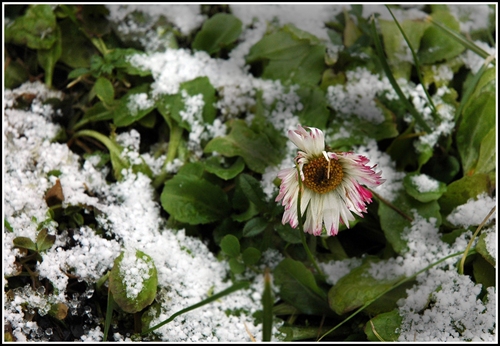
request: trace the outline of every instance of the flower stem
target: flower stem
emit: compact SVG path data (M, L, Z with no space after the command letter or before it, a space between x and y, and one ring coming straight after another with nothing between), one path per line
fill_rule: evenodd
M297 166L297 171L299 184L299 188L297 206L297 214L299 231L301 235L301 239L303 246L310 261L313 265L318 273L322 276L325 277L324 273L322 271L319 267L311 252L306 240L306 235L304 231L303 224L303 220L301 210L301 203L302 191L303 187L299 169Z

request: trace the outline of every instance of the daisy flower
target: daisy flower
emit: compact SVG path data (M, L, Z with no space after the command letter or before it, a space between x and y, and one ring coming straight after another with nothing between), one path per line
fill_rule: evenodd
M355 220L353 213L363 217L362 213L367 211L366 205L372 202L372 193L362 186L374 187L379 185L386 180L381 178L381 173L374 170L375 166L368 166L369 161L366 157L350 152L334 152L325 148L324 135L321 130L311 127L303 127L299 125L297 130L289 130L288 137L299 149L295 160L296 166L279 171L278 176L281 180L280 190L276 200L281 202L285 209L282 220L283 224L289 223L295 229L298 225L298 213L297 206L300 191L300 202L301 218L306 212L306 219L304 223L304 232L318 236L322 234L324 226L328 235L335 236L339 230L339 221L349 227L349 221Z

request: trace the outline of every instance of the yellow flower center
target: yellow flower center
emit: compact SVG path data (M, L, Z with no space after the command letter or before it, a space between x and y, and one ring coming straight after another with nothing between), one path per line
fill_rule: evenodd
M338 160L332 159L328 161L325 157L321 156L312 160L307 164L303 166L304 181L303 182L306 187L320 194L326 193L334 189L342 182L343 175L343 170L341 165Z

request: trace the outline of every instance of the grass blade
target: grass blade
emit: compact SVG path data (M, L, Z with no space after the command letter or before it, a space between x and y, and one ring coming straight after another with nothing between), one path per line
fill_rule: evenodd
M412 115L415 120L427 133L431 133L432 129L427 124L422 117L416 110L406 97L397 83L394 77L385 57L381 43L376 29L374 17L372 15L371 22L371 29L373 38L379 58L379 60L392 86L398 95L400 99L403 103L407 111Z
M262 299L263 307L263 334L262 341L271 341L273 318L272 310L273 308L273 301L271 285L271 278L270 273L267 267L264 276L264 290Z

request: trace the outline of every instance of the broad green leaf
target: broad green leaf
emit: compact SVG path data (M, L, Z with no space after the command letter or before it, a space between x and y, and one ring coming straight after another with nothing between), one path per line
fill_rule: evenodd
M237 184L245 195L255 206L261 210L267 207L265 202L266 198L263 191L260 183L257 179L250 175L245 173L241 173L237 178Z
M301 123L311 127L315 127L323 130L326 126L330 113L324 92L318 87L308 87L306 86L299 89L297 93L301 100L303 107L297 114Z
M231 234L228 234L222 238L220 245L221 249L224 253L230 257L235 258L239 256L240 252L240 244L238 238Z
M340 315L350 312L362 306L366 303L374 299L383 292L392 287L396 283L404 277L399 277L392 279L376 279L369 273L373 265L383 268L384 262L372 257L366 259L362 265L351 270L348 274L344 276L332 287L328 293L328 298L331 309Z
M37 247L36 245L30 238L26 237L17 237L13 239L13 243L15 247L17 247L35 251L37 251Z
M122 310L128 313L133 313L141 311L152 303L156 295L158 280L156 267L151 257L139 250L135 250L130 253L124 251L115 259L114 264L109 276L109 288L113 296L114 300ZM133 277L129 277L131 272L134 272Z
M260 260L261 256L261 252L257 249L253 247L249 247L243 251L242 256L243 262L247 265L254 265Z
M447 60L457 56L465 50L463 45L452 38L437 27L432 25L426 29L422 38L420 49L417 55L421 64L432 64L442 60ZM453 15L447 11L438 10L431 14L432 19L442 24L452 30L459 32L460 30L460 25Z
M404 217L387 204L380 202L378 211L381 227L384 232L386 238L396 252L400 254L407 251L407 245L406 241L402 236L404 233L405 228L410 228L412 224L410 220ZM439 212L439 204L435 201L424 203L418 201L411 197L405 191L400 191L395 199L391 203L408 217L413 218L414 216L414 211L417 211L419 215L427 219L434 218L436 219L436 228L441 224L441 216Z
M390 66L396 79L403 78L408 81L410 78L413 61L410 62L406 60L412 54L401 32L393 20L387 20L379 19L379 23L384 43L384 47L388 60ZM425 31L429 25L429 23L423 21L407 19L399 22L414 51L417 52L420 46L420 41Z
M264 67L262 77L266 79L280 80L285 84L296 84L317 85L325 68L324 58L325 52L325 46L317 44L311 44L310 40L306 39L298 39L289 32L282 30L265 36L251 48L249 54L246 59L248 64L263 63Z
M86 111L83 118L85 120L88 122L93 122L109 120L113 119L113 115L114 115L113 111L105 107L104 103L102 102L97 102L97 103Z
M284 225L280 223L279 224L275 224L274 228L282 239L291 244L300 244L302 240L301 241L301 236L299 228L292 228L288 223Z
M244 227L243 230L243 236L246 237L252 237L257 235L263 232L267 227L269 223L265 218L261 217L255 217L246 222Z
M36 246L38 251L43 251L48 249L55 243L56 237L55 235L49 235L47 229L45 228L38 233L36 241Z
M233 164L228 167L223 167L220 162L220 157L212 156L205 161L205 169L209 172L216 175L220 178L225 180L229 180L234 178L240 173L244 170L245 166L243 159L239 157L235 160Z
M361 30L359 29L354 21L351 17L349 13L344 9L343 14L344 12L345 27L343 33L343 42L345 47L351 47L357 40L362 34Z
M457 147L461 157L463 170L465 175L470 175L474 173L478 160L481 144L483 140L492 128L496 127L496 100L495 93L486 92L479 95L471 101L470 105L464 109L458 128L456 137Z
M466 203L469 199L477 197L481 193L489 191L492 183L487 175L479 173L471 176L466 176L453 182L447 186L447 190L439 200L438 200L443 218L444 219L457 207Z
M173 179L166 181L161 197L162 207L172 216L178 221L188 223L193 225L213 222L222 219L228 215L230 211L230 207L227 196L220 187L209 182L191 175L183 175L177 174Z
M493 232L495 231L490 229L489 231L484 231L480 234L478 242L476 248L477 252L481 254L487 262L488 261L492 266L496 267L496 258L495 253L494 253L489 252L494 248L496 249L496 244L492 246L489 247L490 251L488 251L488 245L486 242L486 238L488 234Z
M476 256L472 264L473 266L473 274L475 279L478 284L482 284L484 289L488 287L495 286L496 269L482 256Z
M51 49L57 40L58 39L56 18L53 12L51 5L30 5L26 12L23 16L16 18L13 23L5 27L5 41L8 43L12 43L20 45L25 45L32 49Z
M5 89L12 89L16 88L20 85L25 82L29 79L29 73L25 65L20 62L15 60L13 61L10 57L6 57L4 61L5 61L4 66L4 77Z
M114 99L114 88L112 84L107 78L103 77L99 77L96 81L93 87L93 89L98 98L106 105L110 105L113 103Z
M201 30L196 35L192 44L192 48L195 50L201 50L205 51L209 54L215 53L228 46L237 40L242 30L242 23L238 18L233 15L225 13L218 13L213 16L204 22Z
M389 312L383 313L376 316L369 320L366 324L364 328L365 333L369 341L398 341L402 320L397 309L396 309ZM375 334L376 332L378 336Z
M247 126L244 120L235 119L230 122L231 130L229 134L223 137L217 137L211 140L204 148L205 153L216 152L222 155L230 157L237 156L241 156L249 168L258 173L264 173L266 168L271 165L275 165L279 163L280 151L272 146L268 138L263 134L255 132Z
M61 35L62 50L60 60L62 62L74 69L81 68L89 68L91 56L97 52L89 40L74 23L71 19L67 18L59 22L62 36Z
M489 173L496 170L496 154L496 142L495 144L497 128L492 128L485 136L481 142L478 159L476 167L475 173Z
M403 180L403 185L406 191L410 196L423 203L424 203L439 199L446 190L446 184L438 181L429 176L425 174L418 174L418 172L414 172L406 175Z
M331 313L328 308L326 296L325 292L318 287L313 275L305 266L302 262L296 261L290 258L285 258L274 270L274 275L275 285L279 287L280 297L286 302L299 309L302 313L315 315L322 315Z

